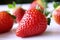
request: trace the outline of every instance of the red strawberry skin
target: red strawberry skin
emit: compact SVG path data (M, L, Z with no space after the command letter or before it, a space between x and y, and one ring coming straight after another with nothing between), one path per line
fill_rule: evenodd
M53 11L52 16L52 17L56 23L60 25L60 6L59 6Z
M19 23L25 12L26 11L22 8L20 7L16 9L13 14L16 16L16 22Z
M44 15L39 11L33 8L34 9L31 9L27 11L26 12L23 17L19 24L19 25L16 31L16 35L20 37L26 37L36 35L41 34L46 30L47 26L47 21L45 15Z
M52 16L56 23L59 24L60 24L60 11L58 10L54 10Z
M0 33L2 33L10 31L10 29L11 29L13 25L13 21L14 21L12 17L10 16L8 12L4 11L0 12Z

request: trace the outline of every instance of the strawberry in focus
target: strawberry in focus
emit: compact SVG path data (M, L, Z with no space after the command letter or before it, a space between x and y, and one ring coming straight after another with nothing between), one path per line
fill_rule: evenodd
M16 22L19 23L23 16L25 12L26 11L22 8L20 7L15 10L14 11L13 15L16 16Z
M46 31L47 25L47 20L45 15L43 14L41 14L43 13L38 10L34 8L32 9L31 9L27 11L26 12L20 22L16 31L16 35L20 37L25 37L32 36L44 33L45 29Z
M10 14L9 13L5 11L1 11L0 14L0 33L2 33L10 31L13 25L14 20Z
M53 12L52 16L56 23L59 24L60 24L60 6L58 6Z

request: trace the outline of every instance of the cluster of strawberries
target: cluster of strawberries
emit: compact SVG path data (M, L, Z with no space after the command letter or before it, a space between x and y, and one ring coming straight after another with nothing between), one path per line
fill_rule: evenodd
M16 30L16 35L20 37L25 37L32 36L40 34L42 34L47 28L48 23L47 25L48 22L46 17L43 13L43 12L40 11L42 10L44 10L44 6L41 4L43 4L41 0L37 1L38 0L35 0L31 5L30 9L28 10L26 10L20 7L15 10L12 16L11 14L10 14L6 11L4 11L0 12L0 33L2 33L10 31L12 27L15 20L14 21L16 15L16 22L19 24ZM60 7L56 9L53 13L53 17L58 24L60 24ZM36 5L38 5L40 9L40 10L37 8L36 9ZM40 1L40 3L38 2ZM13 17L13 15L14 15L14 16Z

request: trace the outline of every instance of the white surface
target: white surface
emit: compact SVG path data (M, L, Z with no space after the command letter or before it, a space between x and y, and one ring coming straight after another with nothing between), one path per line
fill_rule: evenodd
M11 31L3 34L0 34L0 40L60 40L60 25L56 24L53 19L51 22L51 25L46 27L48 28L47 29L44 34L37 36L29 37L25 38L17 37L15 33L16 28L18 25L19 24L14 24L14 25ZM7 5L0 5L0 11L5 10L9 9L8 8ZM22 5L23 8L28 9L30 5L31 4L28 4L24 5L26 4ZM50 8L52 8L52 4L49 4L49 10L53 10ZM19 5L18 4L18 6L19 6Z

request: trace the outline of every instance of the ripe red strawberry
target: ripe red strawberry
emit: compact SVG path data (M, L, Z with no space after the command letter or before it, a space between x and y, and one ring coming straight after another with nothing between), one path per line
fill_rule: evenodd
M60 6L58 6L53 12L52 16L56 23L59 24L60 24Z
M14 20L13 19L9 13L5 11L1 11L0 14L0 33L2 33L10 31L11 27L12 28Z
M41 13L41 12L36 9L32 8L34 9L31 9L27 11L26 12L23 17L18 26L17 30L16 31L16 35L21 37L25 37L30 36L41 34L46 30L47 26L47 21L45 15Z
M22 8L21 7L17 8L14 12L15 17L16 15L16 22L19 23L25 12L26 11Z
M30 9L32 8L36 8L37 4L41 9L42 10L44 10L43 2L40 0L35 0L37 1L33 1L31 4Z

